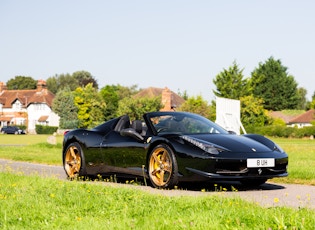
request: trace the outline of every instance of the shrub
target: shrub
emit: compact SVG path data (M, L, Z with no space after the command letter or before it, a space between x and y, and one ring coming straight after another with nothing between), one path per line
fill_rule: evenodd
M311 126L300 128L294 127L290 127L279 125L270 125L272 126L254 127L247 127L246 129L247 133L253 133L260 134L265 136L278 137L284 137L289 138L287 137L300 138L314 136L315 136L315 126Z
M58 128L59 127L54 126L50 126L36 125L36 133L39 134L52 134L56 132Z

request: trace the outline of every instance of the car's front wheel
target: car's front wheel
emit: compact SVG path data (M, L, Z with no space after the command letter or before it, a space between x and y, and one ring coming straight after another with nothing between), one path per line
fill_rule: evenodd
M178 182L178 167L176 159L174 154L172 150L168 145L164 144L160 144L155 147L150 153L149 157L148 168L149 177L153 187L160 188L170 188L175 186Z
M64 168L68 177L71 179L74 179L85 174L85 168L84 157L82 149L79 143L75 142L70 144L67 148L65 152L64 159Z

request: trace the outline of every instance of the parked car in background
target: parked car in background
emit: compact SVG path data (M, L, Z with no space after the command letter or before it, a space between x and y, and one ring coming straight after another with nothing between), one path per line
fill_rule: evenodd
M3 134L26 134L25 130L23 130L16 126L5 126L7 127L2 127L0 132Z

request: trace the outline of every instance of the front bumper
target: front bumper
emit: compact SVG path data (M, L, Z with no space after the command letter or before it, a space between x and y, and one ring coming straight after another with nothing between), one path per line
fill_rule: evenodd
M284 177L288 176L287 170L288 162L288 158L282 158L278 159L275 159L275 167L259 167L251 168L247 167L247 163L246 159L238 159L240 160L232 159L217 159L214 164L211 164L211 166L202 169L197 169L193 167L186 167L186 170L192 173L203 177L208 178L227 180L253 179L259 179L257 178L266 179L270 179L276 177Z

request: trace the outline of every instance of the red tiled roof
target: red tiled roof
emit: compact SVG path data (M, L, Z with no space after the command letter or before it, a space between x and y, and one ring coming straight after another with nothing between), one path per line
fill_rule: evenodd
M275 118L279 118L283 120L284 120L285 123L289 123L290 121L291 120L298 116L299 115L287 115L280 111L271 111L270 114L271 117Z
M1 115L0 120L0 121L4 121L9 122L14 118L12 117L8 117L4 116L2 117Z
M150 87L145 89L144 89L137 93L134 97L138 98L142 97L146 97L150 98L160 96L162 96L162 92L166 89L160 88ZM172 96L172 105L174 105L179 106L185 102L185 100L177 94L172 91L171 90Z
M312 110L308 110L308 111L294 118L289 121L289 124L298 123L309 123L313 120L315 119L315 111L313 108Z
M0 103L3 104L3 108L11 108L13 103L17 100L18 100L22 103L22 107L26 108L29 105L33 103L45 103L50 107L52 106L52 102L54 98L54 94L53 94L45 88L41 87L40 89L28 90L8 90L6 89L1 92L0 93Z

